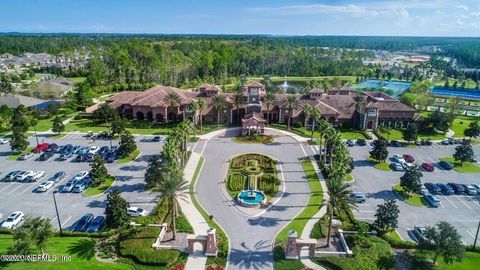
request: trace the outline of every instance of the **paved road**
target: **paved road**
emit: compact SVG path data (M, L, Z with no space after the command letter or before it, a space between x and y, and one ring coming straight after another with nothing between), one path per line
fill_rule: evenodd
M407 240L415 240L411 233L413 226L431 226L440 221L447 221L456 227L465 243L472 244L480 216L480 196L466 196L455 195L451 196L439 196L442 203L439 208L418 208L399 201L400 214L398 228L400 235ZM352 173L356 180L352 186L352 190L364 192L368 198L366 204L359 204L359 210L356 214L357 218L373 222L377 205L390 198L399 199L391 190L392 186L399 183L400 178L405 172L388 172L377 170L367 161L369 148L356 146L348 148L354 160L355 168ZM411 154L418 163L428 162L438 162L440 157L453 156L455 145L446 146L435 144L431 146L421 146L414 148L395 148L389 147L390 158L394 154ZM428 182L441 183L455 182L462 183L480 183L479 173L459 173L452 170L448 171L436 167L434 172L423 172L422 183ZM480 157L480 146L474 146L475 155Z
M228 268L229 270L240 269L273 269L272 242L279 231L295 216L304 208L309 196L309 190L300 161L305 155L301 145L289 136L278 134L274 145L246 144L239 144L232 141L231 136L239 132L230 130L225 134L205 142L199 142L194 149L205 156L205 164L199 177L196 189L198 200L207 211L213 215L215 220L224 228L230 239L231 247ZM286 192L280 201L262 215L254 218L243 215L222 196L218 186L222 173L222 166L229 157L251 152L265 154L280 160L286 184Z
M144 172L148 164L148 160L152 155L159 154L162 148L162 143L141 142L141 138L137 138L137 144L142 154L136 161L126 164L107 164L107 168L111 174L118 178L114 186L122 191L122 195L131 205L150 210L155 206L156 193L145 192ZM58 218L55 212L51 190L45 193L34 192L39 183L0 182L0 215L6 216L13 211L19 210L24 212L27 216L41 216L51 219L52 225L58 228ZM72 177L80 171L89 170L89 164L85 162L58 161L53 158L47 161L36 161L32 159L25 161L13 161L5 158L10 152L9 145L0 145L0 178L12 170L41 170L46 171L46 177L41 180L47 179L58 171L65 171L69 176L57 185L61 187ZM70 193L59 193L56 195L60 219L63 228L70 229L81 216L87 213L91 213L95 215L103 215L105 206L106 194L95 197L85 197L80 194ZM70 134L63 138L57 139L50 139L42 136L39 138L40 142L56 143L60 145L68 144L97 146L109 145L109 141L97 140L94 143L79 134ZM31 145L35 145L35 138L29 137ZM118 141L113 141L113 145L118 145Z

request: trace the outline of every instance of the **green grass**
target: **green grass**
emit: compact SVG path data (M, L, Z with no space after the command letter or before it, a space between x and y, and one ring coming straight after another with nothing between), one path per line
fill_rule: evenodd
M140 152L140 150L138 149L136 149L129 155L125 157L118 159L117 163L121 164L130 162L134 160L139 156Z
M79 270L88 269L92 270L109 269L118 270L129 269L133 269L133 267L122 263L105 263L97 261L94 256L94 246L95 242L93 239L85 237L66 237L62 238L58 237L52 237L49 242L45 250L46 254L56 255L59 259L61 255L70 256L72 261L62 261L58 260L54 262L18 262L14 263L0 262L0 269L13 270L47 269L63 270ZM4 234L0 234L0 254L6 253L8 248L12 245L13 240L11 235ZM31 254L39 254L39 250L35 252Z
M283 124L273 123L268 126L270 127L291 132L295 134L306 138L310 138L311 136L311 129L307 128L306 130L303 128L296 128L292 127L291 130L288 130L286 125ZM367 139L363 133L362 132L362 131L349 128L336 128L340 133L343 139ZM315 131L314 132L314 138L318 138L319 136L319 131L317 130Z
M437 268L435 269L442 270L465 270L478 269L480 262L480 253L476 252L465 252L465 254L462 262L458 262L451 264L446 264L443 259L444 258L439 258L437 262L438 264Z
M480 167L479 167L474 163L468 162L464 162L463 165L459 162L455 161L453 157L444 157L440 159L443 161L447 161L453 164L454 168L453 169L458 172L465 173L472 173L472 172L476 173L480 172Z
M322 188L320 182L311 162L309 158L304 158L302 162L302 166L310 188L310 197L308 202L306 206L302 212L298 215L277 235L276 240L279 241L285 241L288 237L288 233L291 229L297 231L298 235L301 235L306 224L319 210L322 204L323 200L323 193Z
M201 156L196 168L189 188L189 192L191 196L192 202L200 213L204 218L207 222L209 226L216 229L218 253L217 257L207 257L207 265L213 264L217 264L225 267L226 265L228 253L228 238L223 230L214 220L210 220L209 214L205 210L200 204L197 199L195 193L195 184L198 178L198 176L203 166L204 161L204 157Z
M59 133L61 134L56 134L48 136L49 139L57 139L65 137L67 134L63 133Z
M391 171L391 168L389 163L385 162L379 162L371 158L367 159L373 164L373 167L379 170L386 171Z
M115 181L115 177L110 177L112 178L109 178L101 185L97 187L90 187L86 189L83 193L84 196L95 196L100 194L107 190L114 182Z
M479 120L478 118L474 117L460 116L457 116L454 120L451 129L455 132L453 137L460 138L458 137L462 137L466 136L464 134L465 129L467 129L470 123L476 121L474 120Z
M349 128L337 128L338 131L340 131L341 137L343 139L350 139L354 140L363 139L367 139L363 133L361 131Z
M49 118L45 119L40 119L35 127L38 133L39 132L43 132L47 131L51 129L53 124L53 118ZM34 132L35 131L33 126L32 125L29 129L30 132Z
M354 179L352 175L350 174L348 174L345 179L344 181L347 182L352 182Z
M445 134L436 132L434 129L426 129L422 130L419 130L418 133L418 138L419 140L424 139L437 140L441 140L445 139Z
M386 139L391 140L403 140L403 133L401 130L397 129L392 129L390 130L390 134L389 136L387 132L381 131L380 129L376 131Z
M341 80L347 80L353 83L355 82L356 78L356 76L322 76L308 77L290 76L286 76L287 82L293 83L296 82L302 82L314 80L332 79L337 78ZM270 81L275 82L284 81L285 77L278 76L274 76L269 78L272 80ZM258 77L250 77L246 79L248 80L246 81L259 81L263 79L264 78Z
M86 77L68 77L70 78L66 78L66 79L71 81L75 83L80 83L86 80Z
M394 186L393 189L405 202L413 206L418 207L425 207L426 205L424 201L421 196L417 194L409 195L404 191L403 187L400 186L400 184L398 184Z
M32 146L29 147L26 147L28 148L24 151L20 152L14 152L6 157L8 158L6 159L11 160L17 160L23 152L24 153L33 151L34 147Z

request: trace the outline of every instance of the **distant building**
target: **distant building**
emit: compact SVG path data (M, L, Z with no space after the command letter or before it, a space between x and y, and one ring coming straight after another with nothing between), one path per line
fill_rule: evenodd
M2 105L6 105L11 108L15 108L21 105L28 107L37 108L35 109L43 110L47 109L50 105L56 105L60 103L59 101L55 100L44 100L31 97L14 94L7 94L5 95L0 95L0 106Z

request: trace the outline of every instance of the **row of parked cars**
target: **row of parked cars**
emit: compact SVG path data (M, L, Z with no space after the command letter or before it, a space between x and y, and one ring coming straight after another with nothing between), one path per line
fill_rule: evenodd
M2 179L6 182L18 181L19 182L35 182L39 180L45 176L45 172L43 171L13 171L9 173Z
M440 201L436 195L455 195L453 194L462 195L467 195L474 196L480 194L480 184L471 184L449 183L445 184L441 183L432 183L428 182L424 184L421 192L426 202L433 207L437 207L440 205Z
M75 146L71 144L60 146L54 143L51 144L47 143L42 143L37 146L32 152L24 153L17 159L22 160L26 160L32 158L36 153L40 154L38 160L43 161L48 160L58 153L58 160L63 161L68 160L75 157L75 161L81 162L84 161L92 161L94 157L98 155L102 157L107 163L113 163L118 157L120 150L118 146L114 146L111 148L107 146L100 147L98 146L83 146L77 145Z
M410 167L414 166L415 161L414 157L408 154L400 155L401 154L396 154L391 158L395 161L390 164L393 170L398 171L403 171ZM453 164L447 161L441 161L436 164L441 168L445 170L452 170L453 168ZM431 172L435 170L435 165L429 162L425 162L420 165L420 167L425 171Z
M60 192L65 193L71 192L76 193L80 193L84 191L86 189L92 184L92 180L90 176L88 171L81 171L73 177L64 185L60 191Z

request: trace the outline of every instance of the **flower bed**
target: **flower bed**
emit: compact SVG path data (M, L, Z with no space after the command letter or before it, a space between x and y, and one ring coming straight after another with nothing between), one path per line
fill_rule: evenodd
M233 137L233 139L235 142L242 143L261 143L266 144L271 143L275 140L274 139L272 136L266 135L253 135L251 136L241 136Z

